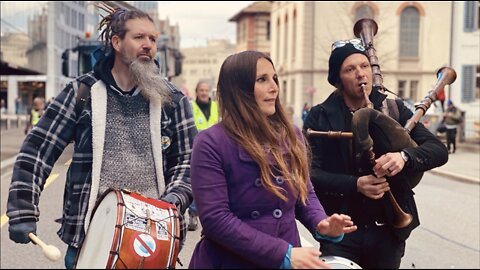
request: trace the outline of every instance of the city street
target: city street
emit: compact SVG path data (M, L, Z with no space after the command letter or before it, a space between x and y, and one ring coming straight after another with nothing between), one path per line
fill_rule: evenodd
M408 240L405 254L401 265L401 269L424 268L461 268L476 269L480 268L480 240L478 228L480 227L480 185L476 182L464 180L473 179L475 175L465 176L463 181L451 177L447 177L443 174L449 167L445 165L435 173L429 172L424 175L421 182L415 189L417 205L421 221L421 225L412 234ZM30 268L35 269L44 268L63 268L63 258L67 247L58 237L56 233L60 226L54 220L60 217L62 210L63 190L68 163L71 156L71 145L67 149L57 162L40 199L40 206L41 214L37 229L38 236L46 243L57 246L62 254L62 259L56 262L49 261L43 254L39 247L31 244L23 245L14 243L8 239L8 224L5 214L14 157L24 137L22 129L11 129L6 131L2 130L1 209L1 268ZM176 264L178 269L186 269L195 245L200 238L200 229L194 232L188 232L186 243L179 257L183 265ZM449 162L462 164L466 166L480 154L460 147L456 154L456 160L452 155ZM301 228L302 242L304 246L319 246L302 226ZM450 173L460 175L459 171ZM464 155L465 160L458 160ZM475 167L468 170L475 172ZM478 174L478 162L476 169Z
M360 252L375 262L366 263L364 258L355 258L365 267L375 265L403 254L399 269L480 269L480 1L163 1L1 1L0 98L0 269L65 269L64 260L69 244L79 245L79 269L98 262L95 268L164 268L187 269L198 242L210 239L198 254L221 268L256 257L255 265L267 262L279 267L284 253L273 255L282 245L261 234L268 233L299 245L288 237L296 221L302 247L320 248L320 244L295 217L316 216L306 204L308 211L298 212L296 194L304 194L306 178L315 154L320 155L320 182L315 188L327 210L336 206L368 233L343 240L344 247L353 238ZM188 200L183 192L187 157L193 158L191 176L201 214L198 230L188 231L174 267L170 267L178 239L178 214L165 203L148 197L159 197L175 204ZM370 171L365 153L359 154L357 121L370 133L377 163L387 174L380 179L348 175ZM319 131L318 136L343 140L332 143L321 139L319 144L301 148L290 127L285 129L285 122ZM358 118L351 116L367 105L403 124L410 147L405 147L395 127L371 111ZM334 268L357 269L347 258L329 256L327 263ZM10 240L9 228L15 241L34 229L38 239L23 245ZM293 248L292 267L297 269L307 251ZM403 249L403 241L397 241L413 220L415 225ZM66 264L71 267L74 250L70 248ZM60 252L59 257L44 250L48 246ZM418 180L422 180L412 189L403 184ZM277 191L294 200L280 201ZM103 193L107 188L124 189L120 192ZM338 230L338 222L331 222L330 232ZM305 148L309 160L297 156ZM235 219L220 212L231 209ZM414 113L405 124L408 109ZM18 155L26 136L25 151ZM449 147L444 150L434 136ZM361 257L345 251L342 256ZM202 132L218 123L211 132ZM244 150L254 158L244 158ZM183 217L188 225L189 215Z

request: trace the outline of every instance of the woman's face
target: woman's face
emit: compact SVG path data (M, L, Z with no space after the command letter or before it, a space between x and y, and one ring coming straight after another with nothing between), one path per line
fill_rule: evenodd
M275 103L278 96L278 86L276 82L277 76L272 64L268 60L264 58L260 58L257 62L256 81L255 80L254 93L255 99L260 110L266 117L273 115L275 112Z

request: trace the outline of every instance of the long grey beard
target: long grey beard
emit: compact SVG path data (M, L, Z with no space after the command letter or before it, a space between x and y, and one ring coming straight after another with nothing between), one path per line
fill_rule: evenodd
M152 101L158 101L163 105L167 104L171 102L171 93L166 84L165 80L159 73L159 69L153 61L147 61L135 60L129 65L129 69L135 84L139 86L141 90L140 92L147 100Z

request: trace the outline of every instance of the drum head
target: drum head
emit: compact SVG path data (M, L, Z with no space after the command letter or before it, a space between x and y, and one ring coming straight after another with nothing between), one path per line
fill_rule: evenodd
M348 259L342 257L336 256L326 256L322 257L321 255L320 259L321 259L325 262L333 269L362 269L359 265L352 261Z
M115 192L111 191L105 196L99 204L93 216L84 241L80 251L76 266L77 269L106 269L108 259L110 255L110 251L114 237L117 215L117 197Z

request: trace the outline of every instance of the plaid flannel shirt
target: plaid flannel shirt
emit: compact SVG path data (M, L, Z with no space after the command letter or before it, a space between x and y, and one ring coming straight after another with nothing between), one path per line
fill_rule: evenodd
M75 111L76 97L80 81L91 87L98 79L90 72L69 83L59 94L48 108L38 123L27 136L21 148L14 166L7 207L7 214L10 224L38 221L40 213L38 205L40 194L44 187L47 178L51 172L57 160L72 139L75 141L73 157L67 175L64 193L63 221L60 229L57 233L66 244L79 247L83 241L85 236L84 226L92 182L92 125L91 118L86 116L91 115L91 102L86 102L81 114L77 117ZM186 234L186 225L183 216L186 209L193 199L190 181L190 161L193 139L197 132L194 122L191 106L187 98L169 82L168 87L172 93L172 105L162 107L161 124L161 135L171 138L171 145L167 148L162 150L163 158L163 169L166 189L164 194L173 193L181 200L181 239L182 245Z

